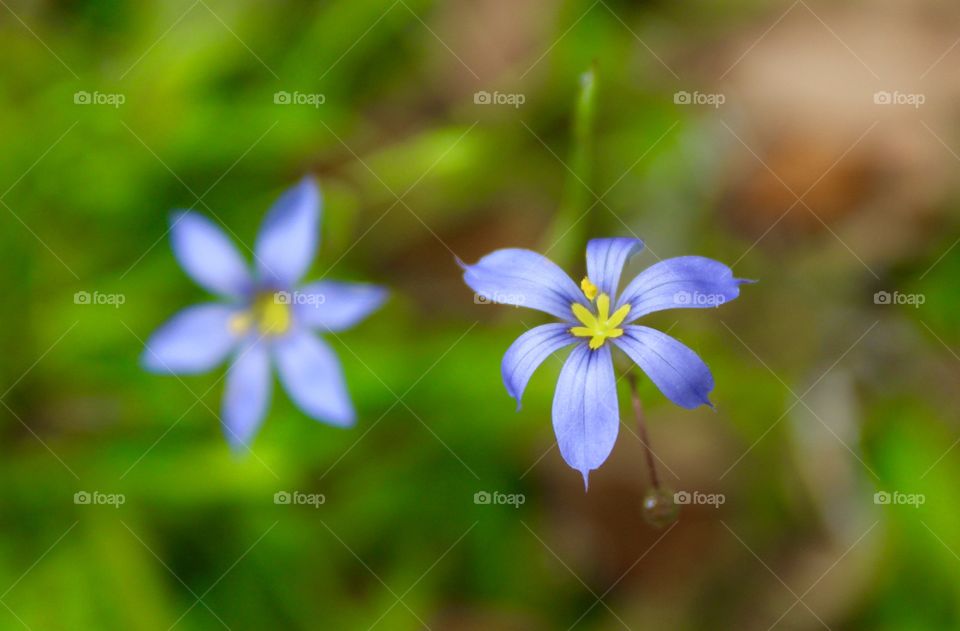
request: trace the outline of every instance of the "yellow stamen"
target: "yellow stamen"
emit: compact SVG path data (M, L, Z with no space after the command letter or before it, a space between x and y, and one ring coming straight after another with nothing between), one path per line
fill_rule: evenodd
M238 313L231 318L228 325L231 332L237 335L245 334L256 325L260 335L267 336L281 335L287 332L291 325L291 316L289 302L282 300L282 294L273 292L263 292L256 297L248 310Z
M598 313L597 320L600 322L604 322L608 320L610 303L609 296L604 293L597 298L596 302Z
M593 301L596 296L598 292L598 288L591 282L589 278L585 276L580 283L580 287L585 295L589 301Z
M571 309L576 318L584 326L577 326L570 329L571 334L577 337L590 337L589 348L595 350L599 349L607 338L616 338L623 335L623 329L619 328L626 318L630 310L630 304L624 305L618 309L611 315L609 311L610 307L610 298L605 292L596 297L597 315L578 302L571 305ZM588 279L584 279L582 286L588 283L596 292L596 287L589 283ZM584 287L585 294L590 297Z

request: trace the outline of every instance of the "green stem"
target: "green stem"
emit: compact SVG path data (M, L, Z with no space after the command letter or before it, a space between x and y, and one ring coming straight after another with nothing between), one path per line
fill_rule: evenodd
M546 248L550 248L552 260L563 266L573 265L579 260L586 242L591 218L583 216L594 196L590 188L593 152L597 88L597 68L593 65L581 75L572 118L571 141L563 190L559 207L548 233Z

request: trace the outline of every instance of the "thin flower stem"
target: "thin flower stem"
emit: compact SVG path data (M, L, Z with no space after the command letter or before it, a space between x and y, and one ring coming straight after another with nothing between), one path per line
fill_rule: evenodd
M660 485L646 427L644 415L638 391L637 379L635 374L632 370L626 374L630 387L632 403L636 420L639 436L645 450L645 455L651 484L654 490L660 490Z

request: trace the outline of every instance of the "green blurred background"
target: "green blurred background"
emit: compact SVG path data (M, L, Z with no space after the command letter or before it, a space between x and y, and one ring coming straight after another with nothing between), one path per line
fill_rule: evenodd
M661 2L525 0L157 1L2 0L0 8L0 260L3 295L0 489L0 629L506 629L960 629L960 514L956 509L960 247L957 196L960 8L941 2ZM454 264L508 245L537 248L580 277L588 237L641 236L649 247L631 268L683 254L711 255L758 282L721 310L669 311L646 319L693 347L714 370L716 411L678 409L646 382L641 391L661 478L673 490L724 495L722 506L685 505L676 524L659 530L647 525L640 510L648 482L623 380L621 437L608 462L592 475L589 494L555 448L549 412L560 359L547 361L531 382L519 414L500 382L499 360L513 338L547 318L536 312L476 303ZM310 276L383 283L391 288L391 302L362 325L332 340L346 372L360 422L345 432L306 419L279 390L251 455L231 455L217 420L223 371L182 379L147 374L137 366L144 339L178 309L206 298L177 266L166 234L170 209L195 208L225 225L248 253L263 214L278 194L306 173L316 174L325 193L322 246ZM324 494L323 506L276 505L275 492ZM524 495L520 507L475 504L480 491ZM122 507L76 504L77 492L124 495ZM76 291L122 296L123 305L75 304ZM894 502L922 495L922 506Z

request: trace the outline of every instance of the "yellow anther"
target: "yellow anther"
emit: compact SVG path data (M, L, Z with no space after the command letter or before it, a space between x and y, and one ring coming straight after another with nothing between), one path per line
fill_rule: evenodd
M597 314L592 313L588 308L578 303L571 304L571 309L576 318L584 326L577 326L570 329L571 334L578 337L590 337L589 347L594 350L599 349L607 338L615 338L623 335L623 330L619 327L624 321L630 310L630 304L624 305L618 309L611 315L609 311L610 307L610 297L606 294L601 292L596 298ZM582 287L587 283L596 293L596 287L585 278ZM584 286L585 295L590 296Z
M580 283L580 287L585 295L589 301L593 301L598 293L598 288L591 282L589 278L585 276Z

